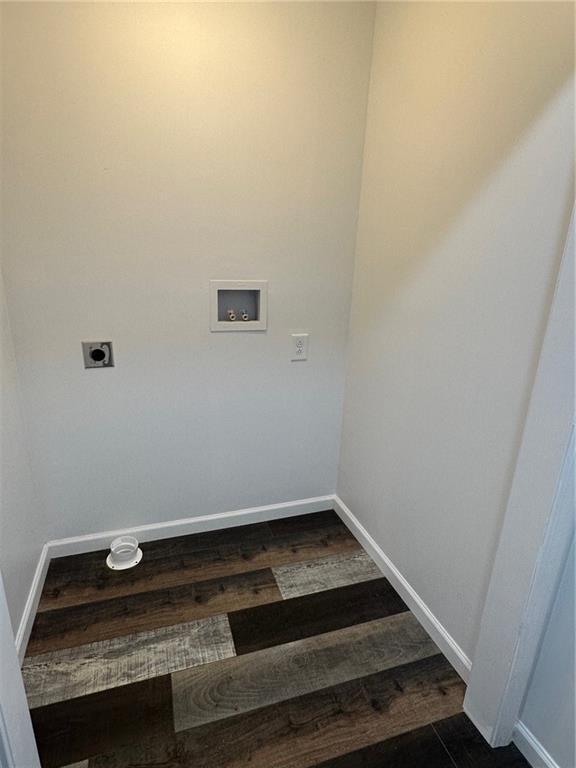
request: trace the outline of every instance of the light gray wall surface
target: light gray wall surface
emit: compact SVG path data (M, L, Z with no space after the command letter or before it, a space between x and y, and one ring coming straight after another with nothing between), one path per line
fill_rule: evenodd
M6 594L14 634L17 630L42 546L49 532L48 527L36 494L32 478L22 415L20 391L9 320L6 310L4 290L0 272L0 567L5 580Z
M10 318L7 310L3 272L3 251L0 237L0 607L1 621L5 626L6 604L10 618L10 627L0 626L0 646L17 632L43 543L46 538L47 530L33 480L23 414L20 381L16 362ZM5 646L0 648L0 688L13 683L14 663ZM5 223L3 205L4 181L0 166L0 235ZM3 152L4 103L0 96L0 164ZM8 718L12 722L12 711L5 712L7 705L6 694L0 700L0 718ZM14 690L7 699L13 704L17 719L21 692ZM2 15L0 10L0 65L3 61ZM0 743L0 762L7 761Z
M523 707L520 720L552 757L560 768L573 768L576 764L575 735L576 714L574 697L575 663L575 549L573 540L548 624Z
M464 709L493 744L507 744L517 720L563 565L571 542L574 525L574 458L573 431L575 395L574 346L574 286L575 250L574 223L572 219L566 241L523 429L522 438L481 620L480 634L474 653L474 662L464 701Z
M473 659L481 615L570 214L573 197L573 6L569 4L519 3L383 3L377 8L357 244L338 493L466 654Z
M335 489L344 377L344 350L348 319L374 13L373 4L274 3L252 4L24 4L3 4L4 34L3 62L5 218L3 232L6 284L28 425L32 466L52 538L329 494ZM210 279L269 279L269 330L265 333L209 333L208 283ZM80 340L113 340L116 362L114 370L83 370ZM309 362L291 363L290 331L311 332Z

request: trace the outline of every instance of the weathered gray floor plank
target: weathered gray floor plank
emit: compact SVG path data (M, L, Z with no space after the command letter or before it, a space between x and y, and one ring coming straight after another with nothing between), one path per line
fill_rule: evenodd
M260 708L425 658L439 653L438 649L410 612L399 614L259 651L214 664L174 673L172 679L175 730L180 731Z
M235 651L227 616L221 614L194 621L37 655L26 659L22 670L30 709L135 682L191 667L235 656Z
M356 552L340 554L294 564L276 567L272 569L282 596L286 599L345 586L382 577L382 573L364 550Z

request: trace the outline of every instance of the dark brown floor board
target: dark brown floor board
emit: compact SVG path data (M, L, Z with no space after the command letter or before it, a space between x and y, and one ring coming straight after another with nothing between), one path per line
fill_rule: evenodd
M293 527L283 533L273 534L266 523L142 544L143 558L137 568L126 571L111 571L105 564L106 552L56 559L50 564L39 607L39 612L92 602L210 579L347 552L359 550L360 544L339 520L329 525Z
M325 510L320 512L298 515L269 521L268 525L273 535L278 536L282 536L299 531L311 530L338 525L343 525L342 521L334 510Z
M385 578L382 578L338 588L234 612L228 615L236 649L238 655L297 640L405 611L407 607Z
M318 764L315 768L455 768L454 763L431 725L427 725L404 734L387 740Z
M450 754L457 768L530 768L529 764L514 745L494 749L490 747L466 715L462 713L434 724L435 731Z
M334 759L322 762L315 768L530 768L529 764L514 745L496 749L490 748L481 735L463 712L448 718L435 722L430 725Z
M296 516L291 518L195 533L143 542L140 545L147 560L159 559L197 553L206 550L212 550L232 545L269 542L274 536L285 533L291 533L308 530L317 530L324 527L342 524L340 519L332 509L328 511ZM55 558L50 565L50 572L55 575L66 573L76 575L85 570L91 570L98 567L109 551L105 549L94 552Z
M272 533L267 523L258 523L248 525L201 532L143 542L139 544L148 561L171 556L175 557L186 554L191 554L207 550L212 550L222 546L253 542L259 543L270 541L272 537ZM98 551L55 558L50 565L50 573L55 575L64 574L70 574L77 575L84 571L90 571L101 564L102 556L106 557L108 550L104 549Z
M149 740L97 758L90 763L90 768L128 768L128 766L174 768L309 768L324 760L331 759L399 735L461 711L464 685L445 659L439 655L427 659L245 714L180 733L168 740Z
M60 768L87 758L99 752L118 749L125 745L146 738L169 738L173 730L170 675L164 676L51 705L33 710L31 714L41 761L43 768Z
M187 585L41 613L36 616L27 650L27 656L103 640L189 621L282 599L271 570L264 569L219 579L211 580Z

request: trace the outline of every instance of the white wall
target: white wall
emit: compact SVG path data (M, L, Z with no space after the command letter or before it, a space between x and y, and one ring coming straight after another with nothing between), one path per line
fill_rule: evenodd
M5 604L9 612L11 626L0 628L0 645L16 634L22 615L46 532L45 521L33 481L23 419L20 386L9 316L7 311L2 266L2 245L0 241L0 613L6 614ZM5 683L13 672L15 657L4 646L1 655L0 675ZM9 720L12 713L11 704L0 696L0 719ZM22 705L22 695L17 682L11 700L15 713ZM2 145L3 103L0 97L0 148ZM2 60L2 18L0 14L0 63ZM2 211L3 193L2 177L0 173L0 211ZM0 764L3 749L8 749L7 745L0 745ZM6 585L6 592L2 583L4 577ZM0 741L5 738L0 732Z
M508 743L516 725L555 592L573 535L575 521L574 494L574 415L575 393L574 348L575 223L572 217L559 271L533 385L503 522L482 615L480 631L464 702L464 709L480 730L496 746Z
M46 522L37 498L31 474L22 417L19 385L9 321L6 311L3 283L0 273L0 569L5 581L7 599L14 634L17 629L47 531Z
M331 493L335 486L343 387L344 347L348 318L374 10L370 4L16 4L4 4L3 88L5 108L3 162L5 275L30 439L32 466L52 538ZM263 334L209 334L208 283L210 279L269 279L269 331ZM80 340L114 341L117 367L111 370L83 370ZM290 363L289 331L302 328L312 333L309 363Z
M377 10L359 222L338 493L468 656L473 657L481 614L573 198L573 7L569 4L507 3L383 4Z
M575 669L575 618L574 614L575 600L575 574L574 541L572 542L548 625L534 670L520 720L561 768L572 768L576 763L575 740L575 712L574 691Z

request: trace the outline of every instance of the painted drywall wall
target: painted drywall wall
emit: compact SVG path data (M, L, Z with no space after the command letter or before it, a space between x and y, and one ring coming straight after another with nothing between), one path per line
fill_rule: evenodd
M22 683L13 681L15 659L5 647L17 633L46 533L42 511L36 492L32 476L22 411L21 392L9 315L7 310L2 267L2 244L0 240L0 612L2 616L0 632L2 649L0 667L1 689L11 691L10 701L0 701L0 718L14 726L14 715L18 723L22 704ZM0 230L3 225L3 180L0 172ZM0 97L0 148L2 145L3 101ZM0 63L2 60L2 18L0 13ZM9 611L10 622L5 621L6 611ZM2 762L2 748L0 744L0 765ZM0 741L7 738L0 733ZM15 725L16 732L20 732L20 727ZM6 683L15 684L6 688Z
M29 435L32 467L53 538L333 493L335 487L344 374L344 349L349 307L374 12L371 4L21 4L4 4L3 92L5 109L3 154L5 276ZM269 327L267 333L209 333L209 279L269 279ZM113 340L116 365L112 370L83 370L81 340ZM309 361L291 363L290 331L311 332Z
M463 708L493 745L508 744L516 725L555 592L573 535L574 525L574 411L575 395L574 348L575 222L572 216L552 301L523 429L522 438L481 619L481 626Z
M9 320L7 313L3 285L0 272L0 529L0 570L5 580L7 600L14 634L17 630L34 574L39 555L47 533L45 521L35 490L31 472L22 415L19 384Z
M575 573L574 540L570 549L542 645L534 670L521 715L521 721L553 759L560 768L572 768L576 763L575 740L575 726L576 718L574 696L575 664Z
M377 6L349 344L338 492L465 653L473 659L481 614L570 213L573 196L573 8L570 4L427 3L385 4Z

